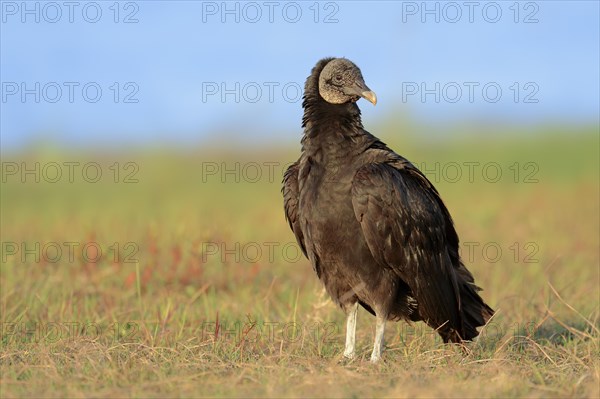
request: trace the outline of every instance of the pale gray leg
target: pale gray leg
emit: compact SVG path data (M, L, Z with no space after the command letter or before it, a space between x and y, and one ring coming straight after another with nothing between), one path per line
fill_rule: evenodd
M386 318L378 315L376 318L376 330L373 351L370 359L372 363L376 363L380 360L384 345L384 334L385 330Z
M345 346L344 357L351 359L355 357L355 337L357 316L358 306L358 302L354 303L348 311L347 317L346 332L346 341Z

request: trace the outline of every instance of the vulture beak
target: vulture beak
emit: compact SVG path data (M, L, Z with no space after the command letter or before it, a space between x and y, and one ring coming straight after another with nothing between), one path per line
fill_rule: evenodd
M347 87L345 91L347 95L355 95L364 98L370 102L375 106L377 102L377 98L375 92L371 91L362 80L357 80L351 87Z
M376 105L377 101L376 93L370 90L366 90L368 91L363 91L361 94L361 96L370 102L374 105Z

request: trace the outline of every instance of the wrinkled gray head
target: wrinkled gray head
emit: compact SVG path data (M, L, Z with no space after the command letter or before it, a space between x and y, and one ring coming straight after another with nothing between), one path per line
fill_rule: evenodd
M377 101L376 95L366 86L360 70L354 63L344 58L335 58L326 64L319 76L319 93L324 100L333 104L341 104L349 102L356 102L361 96L375 105Z

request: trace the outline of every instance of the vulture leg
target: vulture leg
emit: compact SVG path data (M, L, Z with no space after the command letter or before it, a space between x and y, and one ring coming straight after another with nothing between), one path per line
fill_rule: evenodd
M351 359L355 357L355 339L356 325L358 306L358 301L351 306L351 307L347 315L346 332L346 341L345 346L344 357Z
M377 314L376 319L376 331L373 349L373 351L370 359L372 363L376 363L380 360L384 345L384 334L386 321L386 317L383 317Z

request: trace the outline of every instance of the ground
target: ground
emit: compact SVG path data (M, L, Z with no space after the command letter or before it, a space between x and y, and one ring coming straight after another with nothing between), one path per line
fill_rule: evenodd
M280 183L284 167L298 157L299 145L264 149L229 150L200 147L182 151L157 149L93 152L59 151L42 147L3 157L1 204L2 254L0 292L1 320L1 397L221 397L306 396L329 397L594 397L600 396L599 277L599 207L598 134L581 132L541 131L524 138L516 132L489 134L496 139L451 136L440 140L421 139L383 129L382 139L422 169L438 188L456 222L464 261L484 290L482 296L498 312L477 341L464 348L445 344L424 324L388 323L384 361L376 366L368 363L374 331L374 317L360 310L357 335L358 357L351 361L342 359L345 316L327 297L308 262L302 256L284 219Z

